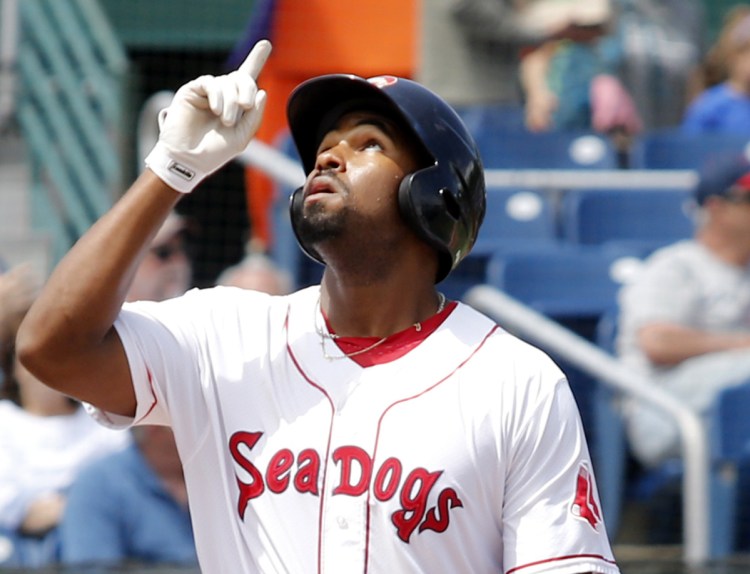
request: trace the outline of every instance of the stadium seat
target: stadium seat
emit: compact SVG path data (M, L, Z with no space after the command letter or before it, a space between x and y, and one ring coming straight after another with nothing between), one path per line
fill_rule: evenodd
M741 385L723 390L719 395L711 413L709 426L713 464L711 486L711 507L713 511L711 534L711 550L717 556L725 556L735 552L739 543L737 533L740 513L739 494L739 470L750 461L750 384L750 380Z
M580 245L629 244L635 247L643 246L646 250L690 237L693 232L692 207L690 191L686 189L581 189L568 191L563 197L560 208L561 234L564 240Z
M515 247L528 244L546 244L558 241L556 214L552 201L542 191L509 187L492 187L487 189L487 211L477 241L476 250L485 251L504 246Z
M525 131L525 110L522 104L475 104L454 107L466 125L468 130L475 136L490 131L498 133Z
M486 169L576 169L580 170L601 169L617 169L618 165L617 153L611 141L602 135L590 132L550 132L534 133L526 131L515 131L503 132L489 128L476 134L477 141Z
M615 305L617 292L639 260L635 257L628 257L621 253L593 247L552 246L497 253L490 260L487 271L487 279L489 283L541 313L556 319L585 318L597 318Z
M529 249L537 246L552 245L558 242L556 213L552 202L548 196L538 190L509 187L492 187L487 189L487 212L474 248L452 273L440 284L440 288L449 298L460 299L467 290L486 281L486 272L489 261L494 254Z
M706 133L707 134L686 134L675 128L646 132L639 136L632 145L629 156L629 164L631 169L699 169L715 155L734 152L741 153L747 150L750 143L750 136Z
M449 299L458 300L462 299L465 293L474 286L485 283L486 279L486 272L491 255L491 251L476 249L468 254L450 274L441 282L437 286L438 290L442 292Z

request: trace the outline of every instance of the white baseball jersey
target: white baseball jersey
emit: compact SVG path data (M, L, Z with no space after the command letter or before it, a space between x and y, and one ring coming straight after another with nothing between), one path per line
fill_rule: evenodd
M233 288L198 289L169 302L128 304L115 324L128 356L138 402L135 423L171 424L184 466L201 569L207 573L467 573L619 573L610 549L577 408L564 376L546 355L503 331L487 318L461 303L437 329L408 354L387 363L363 368L350 359L332 360L322 352L317 286L282 298ZM128 424L132 421L97 413L111 424ZM328 340L327 353L337 349Z

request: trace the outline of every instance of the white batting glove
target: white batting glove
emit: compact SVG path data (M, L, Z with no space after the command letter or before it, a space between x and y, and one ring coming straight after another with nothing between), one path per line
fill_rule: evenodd
M271 51L271 43L262 39L254 47L239 69L226 75L216 77L208 75L197 78L182 86L176 93L170 105L159 113L160 134L156 144L145 160L147 167L172 188L183 193L190 193L198 183L232 159L245 149L259 127L266 101L266 92L257 88L256 80Z

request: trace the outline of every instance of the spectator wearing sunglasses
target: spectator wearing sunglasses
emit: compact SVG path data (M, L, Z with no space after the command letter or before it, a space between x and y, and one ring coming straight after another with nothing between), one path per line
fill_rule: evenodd
M190 286L192 279L192 265L186 250L186 235L188 228L187 223L184 217L173 212L166 220L155 237L149 250L138 268L130 290L127 297L127 301L147 300L160 301L184 294Z
M648 259L641 273L620 294L620 309L618 351L625 362L641 372L700 414L706 413L720 390L745 382L750 382L750 164L745 157L722 157L707 164L694 191L696 226L693 238L659 249ZM646 466L652 466L679 455L680 442L677 426L663 413L641 403L632 403L627 410L628 428L633 455Z

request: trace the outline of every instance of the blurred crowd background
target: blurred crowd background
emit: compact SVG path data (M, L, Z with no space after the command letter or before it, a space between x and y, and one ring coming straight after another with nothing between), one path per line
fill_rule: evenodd
M153 429L129 436L89 426L81 405L50 394L13 360L13 335L24 313L56 262L138 174L158 132L156 117L178 87L198 75L227 73L239 64L257 39L270 38L275 48L259 80L270 96L256 147L209 178L181 202L154 244L130 296L160 301L194 287L233 285L281 294L317 281L322 269L299 253L286 218L288 196L303 177L285 127L285 101L302 80L325 73L388 74L417 79L450 101L475 135L487 168L488 212L475 252L440 289L459 300L475 285L492 284L570 331L615 355L619 311L646 299L621 292L653 253L674 243L699 239L707 217L733 236L709 240L738 245L731 291L733 330L745 339L734 345L747 355L750 326L750 219L748 167L735 168L750 145L750 3L725 0L214 0L1 0L0 5L0 348L3 360L0 408L0 568L59 568L80 573L83 563L141 570L163 563L184 572L194 568L188 508L168 437ZM628 419L628 399L563 357L556 357L568 372L590 440L611 537L621 557L634 545L657 557L680 557L684 540L681 451L646 458ZM711 543L711 553L722 558L741 556L750 549L750 517L744 473L750 429L731 426L741 454L721 459L727 515L705 519L721 540ZM87 499L137 501L154 512L120 517L89 535L80 524L94 524L113 509L86 507ZM112 468L134 475L110 493ZM730 216L705 198L716 195L738 213ZM700 414L716 416L712 394Z

